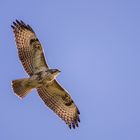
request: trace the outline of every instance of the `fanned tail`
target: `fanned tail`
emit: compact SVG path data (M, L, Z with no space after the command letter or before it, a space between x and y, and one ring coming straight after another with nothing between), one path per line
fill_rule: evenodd
M22 99L23 98L33 89L31 88L33 87L29 86L28 81L29 83L29 78L22 78L24 79L13 80L12 82L12 86L14 91L16 95Z

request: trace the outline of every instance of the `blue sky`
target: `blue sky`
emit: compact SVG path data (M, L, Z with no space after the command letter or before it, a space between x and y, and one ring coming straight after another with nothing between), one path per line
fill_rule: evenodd
M16 0L2 0L0 3L0 20L1 24L0 31L0 61L1 67L0 72L1 76L0 83L0 140L27 140L31 139L35 140L58 139L77 140L75 139L86 140L139 140L140 138L140 51L140 1L136 0L70 0L41 0L31 1L26 0L22 1ZM19 60L12 31L10 26L15 19L20 19L32 26L44 48L48 64L53 68L61 69L61 73L57 79L70 93L80 110L81 114L81 120L80 127L75 130L71 130L50 110L45 106L37 94L35 90L22 101L15 96L11 88L11 80L26 77L27 76Z

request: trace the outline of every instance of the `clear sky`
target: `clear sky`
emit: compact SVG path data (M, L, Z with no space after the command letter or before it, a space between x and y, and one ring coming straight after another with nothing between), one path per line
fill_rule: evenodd
M0 72L1 77L0 82L0 140L55 140L57 139L64 140L140 140L140 0L52 0L26 0L22 1L16 0L1 0L0 5L0 63L1 67ZM57 79L70 93L80 110L81 114L81 119L80 128L71 131L50 109L45 106L37 94L35 90L28 95L25 99L21 100L15 96L11 88L11 81L14 79L22 78L27 76L19 60L12 31L10 26L15 19L20 19L32 26L44 48L48 64L53 68L61 69L61 73Z

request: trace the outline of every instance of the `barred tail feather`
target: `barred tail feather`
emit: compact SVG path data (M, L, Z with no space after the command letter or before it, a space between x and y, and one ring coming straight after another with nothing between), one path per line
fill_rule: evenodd
M25 78L23 79L13 80L12 82L12 86L14 91L16 95L22 99L23 98L32 90L32 87L29 86L28 83L29 78Z

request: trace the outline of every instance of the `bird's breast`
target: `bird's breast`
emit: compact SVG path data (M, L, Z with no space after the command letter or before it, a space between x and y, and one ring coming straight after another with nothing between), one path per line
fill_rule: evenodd
M36 73L33 79L34 79L34 83L36 84L37 82L38 86L40 86L47 85L51 83L54 79L54 77L50 74L46 72L42 71L37 73Z

